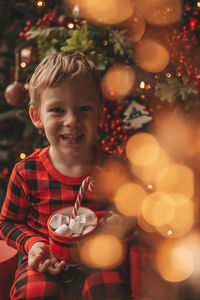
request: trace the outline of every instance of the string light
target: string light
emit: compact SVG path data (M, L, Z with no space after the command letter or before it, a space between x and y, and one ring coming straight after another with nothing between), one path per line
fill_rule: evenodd
M181 72L177 72L176 76L179 77L183 76L182 75Z
M26 154L25 153L21 153L20 156L21 159L25 159L26 158Z
M73 29L74 28L74 24L70 22L70 23L67 24L67 28L69 29Z
M108 45L108 41L106 40L104 40L103 43L104 46L107 46Z
M21 68L26 68L27 64L25 62L21 62L20 65Z
M37 1L37 3L36 3L38 7L42 7L45 6L45 2L43 1Z
M200 7L200 2L197 2L197 7Z
M169 73L166 73L166 77L169 78L172 76L171 73L167 72Z
M153 188L153 187L150 183L148 186L149 191L150 190L154 189Z
M140 88L143 89L145 88L145 83L146 82L142 81L140 83Z

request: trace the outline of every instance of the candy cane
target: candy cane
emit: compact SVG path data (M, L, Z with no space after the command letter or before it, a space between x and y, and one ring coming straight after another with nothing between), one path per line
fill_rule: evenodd
M87 189L90 189L88 190L92 191L93 183L92 178L93 177L89 176L85 178L82 182L76 199L75 204L73 208L72 215L71 214L71 219L75 219L75 217L76 217L81 204L82 200Z

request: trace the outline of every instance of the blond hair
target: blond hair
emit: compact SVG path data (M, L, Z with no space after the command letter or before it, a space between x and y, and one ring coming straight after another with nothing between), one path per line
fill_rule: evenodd
M89 59L81 52L73 52L68 51L64 52L59 52L55 54L48 56L42 60L40 64L36 68L30 80L29 84L30 104L36 107L40 106L40 94L43 89L47 87L55 87L60 85L66 81L71 79L75 77L84 76L93 82L96 87L98 93L100 96L101 86L101 82L100 75L98 71L95 67L93 62Z

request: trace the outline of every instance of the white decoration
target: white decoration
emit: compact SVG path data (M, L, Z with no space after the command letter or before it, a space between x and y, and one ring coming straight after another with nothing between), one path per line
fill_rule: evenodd
M137 102L133 100L124 112L123 115L126 117L123 119L124 123L129 123L129 125L125 125L124 127L128 129L132 129L130 128L137 129L142 128L144 124L148 123L149 122L153 119L149 114L149 113L144 105L142 105Z

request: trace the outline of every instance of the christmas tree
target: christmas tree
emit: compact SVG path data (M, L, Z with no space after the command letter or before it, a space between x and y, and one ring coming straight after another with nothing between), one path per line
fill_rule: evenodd
M143 133L145 138L151 143L142 158L147 163L148 157L147 152L155 154L157 142L161 145L174 164L179 164L182 180L190 183L190 170L198 179L199 169L198 165L200 149L199 139L200 131L199 122L200 100L200 56L199 52L200 34L200 2L196 0L135 0L117 1L45 0L12 0L7 7L7 16L10 16L5 29L1 36L0 55L0 129L0 181L2 194L6 189L8 179L14 163L24 158L36 149L48 145L47 140L38 134L29 119L28 112L28 81L36 65L47 55L60 51L81 51L93 60L102 77L102 91L105 117L104 124L99 127L96 142L104 148L109 153L125 154L129 157L128 147L131 147L131 137L138 137L137 133ZM161 189L167 181L168 188L171 183L168 178L173 169L164 170L160 178L156 183L151 179L155 174L157 167L150 170L150 177L140 166L135 167L135 175L139 177L147 191L152 196L149 203L156 203L156 197L152 191ZM151 233L157 227L160 235L168 238L171 234L173 239L179 236L176 226L170 228L163 223L151 223L148 215L144 214L138 222L145 232L147 226ZM188 187L183 197L198 198L198 186L195 193ZM166 280L176 282L176 278L172 280L169 274L163 274L161 269L161 274ZM148 140L150 133L156 134L157 140ZM193 222L188 219L188 226L186 231L191 229ZM181 207L183 200L176 198ZM186 210L190 211L190 204L186 204ZM184 214L185 205L179 210ZM144 211L151 210L147 205ZM194 203L198 211L199 204ZM177 281L186 280L186 276ZM163 161L164 153L159 159ZM166 167L166 160L162 167ZM162 189L168 191L166 187Z

